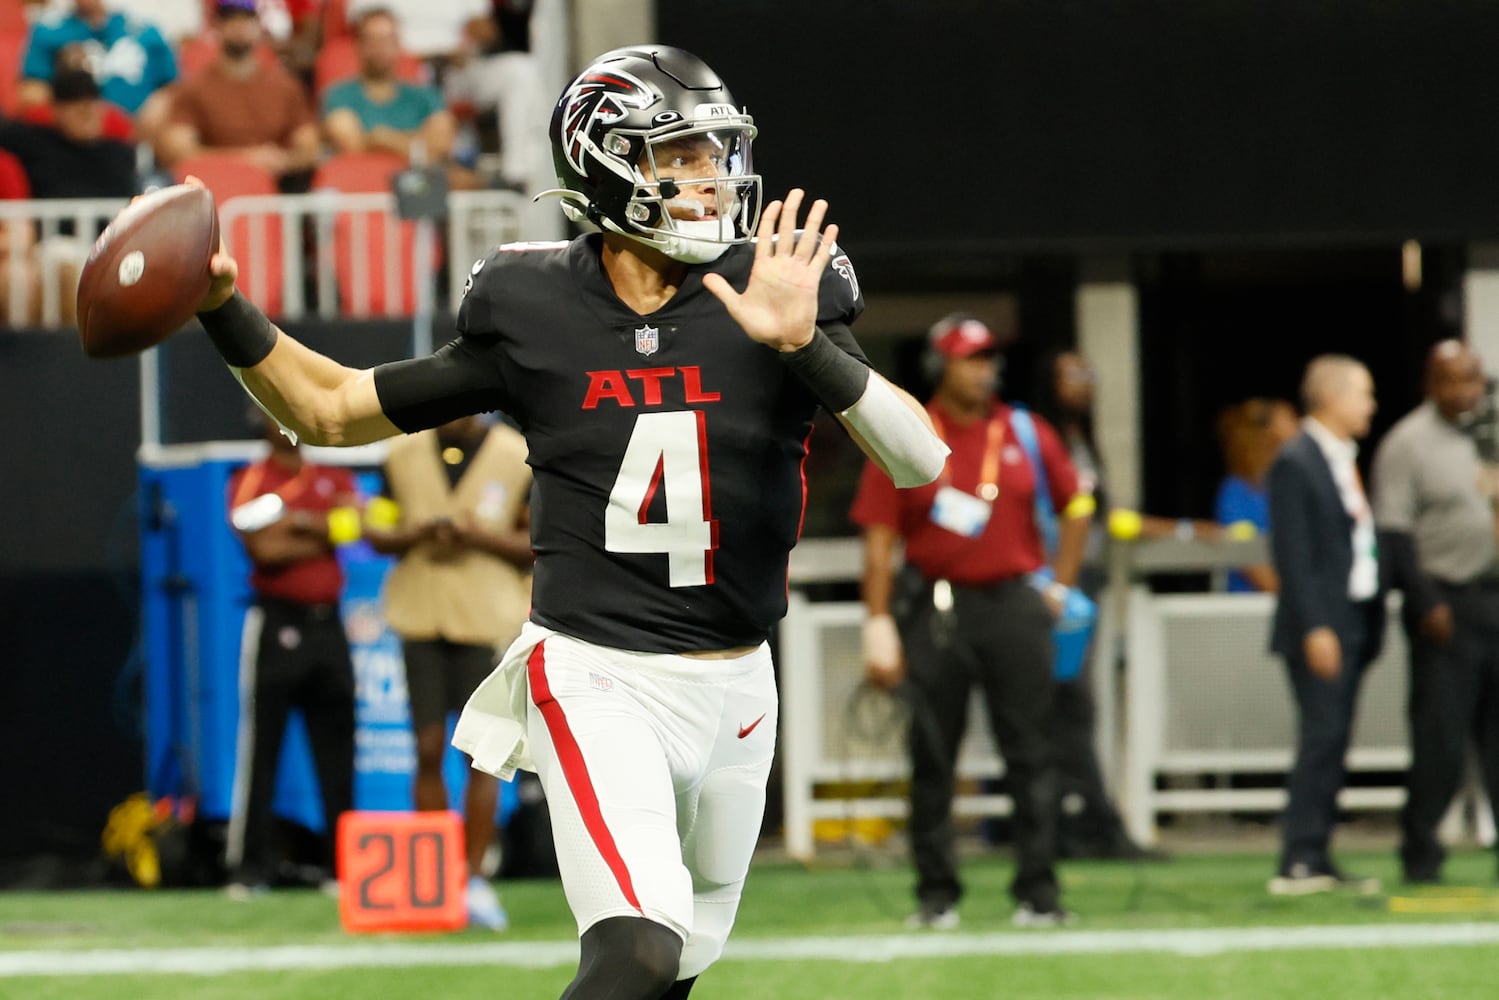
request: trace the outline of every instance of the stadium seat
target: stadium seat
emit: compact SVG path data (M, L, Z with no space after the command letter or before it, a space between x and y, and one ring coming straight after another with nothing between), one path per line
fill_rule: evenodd
M415 310L414 270L410 263L415 245L415 223L397 222L388 211L337 212L334 225L334 255L341 314L348 316L410 316ZM330 158L319 167L311 184L314 190L331 189L347 193L390 192L394 175L406 167L404 158L390 153L344 153ZM399 254L396 268L400 289L387 289L387 257L391 253ZM387 247L393 223L399 232L399 246ZM434 239L433 270L439 265L440 243Z
M283 247L283 216L273 213L252 213L235 219L222 237L240 265L239 288L270 316L280 316L283 305L284 254ZM179 182L189 175L199 177L214 195L222 217L225 207L237 197L279 194L276 180L270 173L231 154L207 152L180 161L172 171Z
M331 85L357 76L359 69L357 44L350 34L327 39L319 51L314 64L314 95L320 100L325 90ZM430 82L426 65L418 57L403 52L398 63L397 76L405 82L423 84Z
M30 184L23 165L11 152L0 149L0 200L25 200L30 198Z
M25 30L16 30L0 28L0 111L9 116L13 114L22 58L27 37Z
M335 39L351 34L351 28L348 18L348 0L324 0L322 15L322 36L325 44Z

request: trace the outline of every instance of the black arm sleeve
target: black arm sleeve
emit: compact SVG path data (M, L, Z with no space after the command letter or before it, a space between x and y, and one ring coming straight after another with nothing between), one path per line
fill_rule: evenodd
M464 334L427 357L379 365L374 372L375 387L384 415L406 434L435 427L454 419L476 413L507 409L509 400L495 357L492 338Z
M844 412L862 397L871 374L868 363L846 327L842 327L842 343L830 336L828 331L819 326L809 344L793 352L781 352L776 355L802 382L829 412L836 414Z
M1404 593L1406 604L1406 616L1423 617L1434 607L1444 602L1432 579L1420 569L1413 536L1409 532L1386 530L1379 533L1379 544L1382 563L1388 560L1390 571L1390 585Z
M818 326L832 341L846 353L868 366L869 362L866 356L847 323L835 320L833 321L819 321Z

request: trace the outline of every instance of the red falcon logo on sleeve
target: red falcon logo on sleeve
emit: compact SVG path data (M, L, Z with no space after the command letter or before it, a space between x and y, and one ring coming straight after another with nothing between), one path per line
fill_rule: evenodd
M640 80L625 72L611 70L591 73L580 78L564 95L561 102L565 110L562 127L563 148L568 161L581 174L588 175L583 154L586 144L592 145L594 124L609 125L626 117L629 109L645 110L659 99ZM595 153L603 158L605 151L596 148Z

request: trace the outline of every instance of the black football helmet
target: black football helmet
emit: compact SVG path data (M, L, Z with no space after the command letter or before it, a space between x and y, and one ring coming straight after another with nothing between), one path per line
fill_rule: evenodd
M549 132L560 189L547 192L564 198L564 212L575 221L584 220L655 247L675 259L695 264L716 259L728 245L746 242L755 231L761 206L761 179L752 169L751 144L756 132L752 117L738 107L721 79L702 61L684 50L662 45L640 45L614 50L599 57L567 86L554 109ZM682 143L702 145L703 162L713 164L711 177L661 178L656 163L665 163L665 148L680 149ZM717 203L712 218L681 219L672 214L698 214L703 206L689 198L674 203L682 187L700 188L711 183Z

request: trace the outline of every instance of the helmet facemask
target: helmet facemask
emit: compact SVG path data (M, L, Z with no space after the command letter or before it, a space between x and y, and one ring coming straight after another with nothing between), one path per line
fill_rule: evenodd
M689 120L671 111L655 116L656 126L648 129L611 128L596 143L584 133L577 138L586 157L629 185L629 196L621 202L591 203L582 191L563 189L543 192L564 198L563 211L574 221L590 220L601 227L652 246L672 259L690 264L707 263L719 258L730 245L748 242L757 228L762 203L760 176L752 171L751 146L756 130L751 117L726 104L701 107L702 116Z
M761 202L760 177L753 172L750 147L756 131L748 116L736 115L729 119L688 125L674 124L654 129L638 137L615 131L606 138L604 145L637 152L634 169L634 191L624 210L628 226L624 233L652 245L673 259L691 264L706 263L717 259L731 245L748 242L757 225Z

